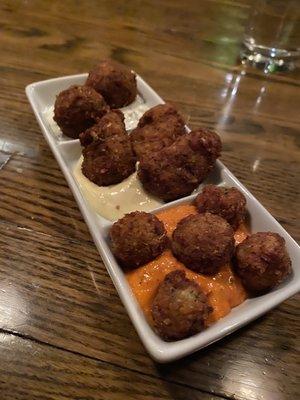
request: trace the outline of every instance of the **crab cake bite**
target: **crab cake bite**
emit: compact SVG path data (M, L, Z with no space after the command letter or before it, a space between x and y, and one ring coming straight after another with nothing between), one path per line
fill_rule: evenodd
M122 181L129 176L135 171L135 157L133 153L130 141L127 135L116 135L103 140L99 140L94 142L83 148L83 153L82 172L89 180L100 186L106 186L118 183Z
M71 86L71 87L59 93L56 99L54 107L54 119L64 134L72 138L78 138L80 133L95 124L97 118L101 118L106 112L108 108L102 96L93 89L85 86Z
M124 267L133 268L137 267L151 261L161 254L167 246L168 242L166 231L162 222L154 215L149 213L136 211L126 215L115 223L113 225L110 231L111 247L112 251L116 257Z
M164 103L166 104L161 104L157 105L146 111L140 119L138 123L138 127L141 128L147 125L152 125L155 123L162 122L168 120L168 119L173 120L174 126L175 124L180 132L184 127L185 123L182 117L175 107L168 103Z
M233 187L232 188L228 188L211 185L206 185L203 189L201 193L199 193L195 200L195 205L200 213L210 212L210 213L219 215L226 220L234 228L232 229L237 229L241 222L244 221L246 214L246 199L244 195L237 189Z
M94 89L103 96L108 105L113 108L120 108L130 104L135 100L137 93L136 75L127 67L115 61L109 60L103 61L90 71L86 83L86 85Z
M146 125L142 128L136 128L130 135L131 140L134 151L138 159L141 159L146 156L152 157L152 155L156 155L159 151L166 147L170 146L175 141L177 137L185 133L185 130L179 131L174 125L172 121L164 121L166 122L161 122L151 125Z
M285 240L279 234L270 232L259 232L250 236L237 246L236 250L234 263L236 272L240 277L246 289L255 293L264 292L270 290L284 280L291 273L291 261L285 247Z
M212 309L208 302L206 295L202 291L200 287L197 283L186 278L185 272L181 270L176 270L166 275L164 281L160 284L152 305L152 313L155 329L162 338L166 340L179 340L197 333L204 329L205 321Z
M172 144L176 139L178 137L186 133L184 121L176 109L169 104L164 104L153 107L145 113L140 120L137 128L133 130L130 136L136 156L140 159L144 156L151 155Z
M111 110L104 115L97 123L90 128L83 132L79 136L80 142L82 146L86 146L94 142L99 140L103 140L116 135L118 136L122 136L126 135L126 131L124 121L124 117L123 113L119 110Z
M170 146L163 149L159 153L143 157L140 161L138 175L145 189L154 195L166 201L174 200L181 197L189 195L208 175L212 169L216 160L220 156L221 148L221 142L219 136L213 131L203 129L199 129L187 134L181 136Z
M230 225L222 218L214 214L207 213L201 214L191 215L181 220L173 232L171 246L174 256L187 267L199 273L206 274L214 274L218 272L219 268L229 262L234 251L234 232Z

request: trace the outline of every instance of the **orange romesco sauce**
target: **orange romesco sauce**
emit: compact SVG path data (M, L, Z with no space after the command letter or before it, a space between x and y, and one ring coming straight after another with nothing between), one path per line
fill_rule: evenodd
M240 304L247 298L247 294L238 277L234 274L230 263L223 266L217 274L213 276L207 276L193 272L187 268L174 257L169 249L161 253L163 254L154 260L136 269L130 271L126 273L127 279L138 301L150 323L152 322L151 313L151 305L159 284L162 282L167 273L177 269L181 269L185 271L188 278L197 282L208 297L209 301L213 308L213 312L210 315L207 321L207 326L228 314L232 308ZM198 213L193 205L188 204L174 207L158 213L157 216L164 224L168 234L170 236L178 223L181 219L189 215ZM235 240L237 244L243 241L248 235L248 231L245 225L242 223L235 233Z

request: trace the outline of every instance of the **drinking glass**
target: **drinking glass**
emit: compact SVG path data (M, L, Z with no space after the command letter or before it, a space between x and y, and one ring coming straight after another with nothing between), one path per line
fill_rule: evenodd
M250 15L246 26L241 54L242 62L250 64L256 67L264 68L266 72L271 72L291 70L295 68L295 61L300 55L300 0L256 0L253 5L250 11Z

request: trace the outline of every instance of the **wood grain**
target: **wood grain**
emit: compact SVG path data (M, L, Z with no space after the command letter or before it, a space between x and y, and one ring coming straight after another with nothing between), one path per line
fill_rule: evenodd
M222 160L289 232L295 239L300 240L299 213L300 188L299 135L299 69L291 73L265 77L258 71L242 67L237 60L243 29L252 1L218 0L189 1L188 5L178 0L83 1L75 1L5 0L0 3L0 313L0 385L1 399L158 399L200 399L232 398L242 400L276 400L297 399L299 390L299 295L283 303L275 310L227 338L183 360L164 366L158 366L147 355L133 328L96 250L70 191L40 132L24 93L25 86L34 81L86 71L100 58L111 57L132 67L147 80L164 99L174 102L182 110L191 126L211 126L219 129L224 147Z
M158 380L141 373L133 372L125 368L121 368L108 363L104 363L27 340L11 335L0 333L0 376L1 400L11 399L18 400L28 399L33 400L62 400L71 399L106 400L107 398L115 400L131 399L142 400L162 399L195 400L217 400L221 398L194 390L182 385L165 382L161 384ZM10 352L13 346L15 352Z

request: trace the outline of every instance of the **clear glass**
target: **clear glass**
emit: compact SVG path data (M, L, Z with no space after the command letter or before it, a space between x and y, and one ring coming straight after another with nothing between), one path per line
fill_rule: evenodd
M300 57L300 0L256 0L251 9L249 19L246 26L241 54L241 58L243 62L265 69L265 72L271 72L291 70L295 68L295 60Z

